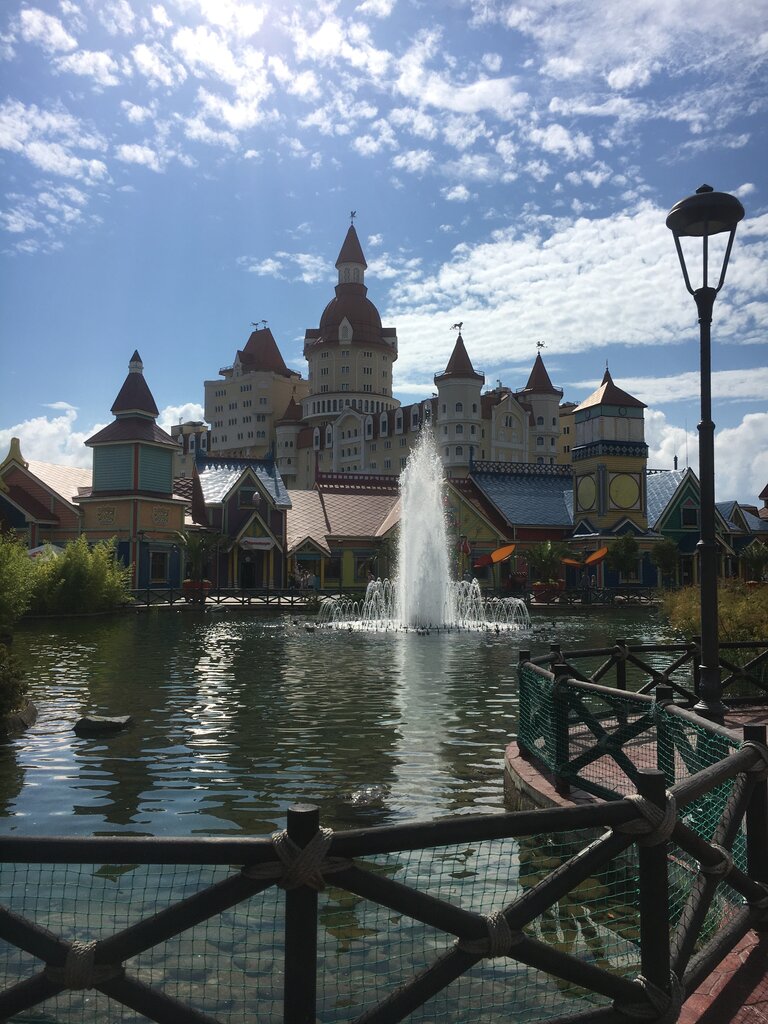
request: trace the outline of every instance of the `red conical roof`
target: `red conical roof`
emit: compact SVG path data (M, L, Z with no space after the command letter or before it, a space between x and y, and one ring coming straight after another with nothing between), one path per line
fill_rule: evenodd
M139 353L135 351L129 364L129 372L111 408L111 412L115 415L145 415L154 419L160 413L148 386L143 376L143 366Z
M576 411L591 407L603 405L645 408L645 404L616 386L613 381L607 366L599 388L589 396L578 406Z
M485 380L484 374L475 371L465 347L461 333L459 333L452 353L445 371L441 374L435 375L435 382L447 377L456 378L463 378Z
M270 372L285 376L292 376L296 371L290 371L286 365L270 329L264 328L252 332L243 350L238 352L239 359L244 369L255 372Z
M292 395L283 415L276 421L277 423L292 422L299 422L303 419L302 408L296 402Z
M531 392L539 394L555 394L562 395L562 390L554 387L549 376L539 352L536 357L534 364L527 383L523 392Z
M337 268L342 264L349 263L361 264L364 268L368 268L354 225L350 225L335 265Z

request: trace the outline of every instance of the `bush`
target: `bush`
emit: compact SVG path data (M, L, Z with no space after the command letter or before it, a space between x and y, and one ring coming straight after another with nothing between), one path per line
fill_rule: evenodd
M19 662L6 645L0 642L0 718L19 710L23 707L27 686Z
M740 581L722 582L718 589L719 638L721 642L730 642L768 639L768 585L749 586ZM664 609L671 623L682 635L691 636L700 633L700 592L698 586L690 586L665 595Z
M116 559L114 541L98 543L90 548L85 537L81 537L67 545L60 556L41 561L35 566L34 589L30 610L37 614L83 614L110 610L125 604L129 599L127 592L130 582L130 570L122 566Z
M28 609L31 599L33 587L35 565L28 556L26 546L13 535L0 532L0 634L9 633L15 623Z

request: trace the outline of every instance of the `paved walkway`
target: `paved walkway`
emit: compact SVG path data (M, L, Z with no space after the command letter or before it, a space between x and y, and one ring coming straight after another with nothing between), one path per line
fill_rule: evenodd
M711 974L698 990L687 999L679 1018L679 1024L768 1024L768 932L757 933L753 931L747 934L739 944Z

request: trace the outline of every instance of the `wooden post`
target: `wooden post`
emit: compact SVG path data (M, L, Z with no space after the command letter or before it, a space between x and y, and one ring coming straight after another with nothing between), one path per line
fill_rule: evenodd
M642 975L651 983L669 995L670 969L669 899L668 883L667 843L663 842L650 846L638 845L639 862L640 917L641 966ZM639 793L647 799L663 808L666 802L666 782L662 771L641 768L637 785Z
M519 708L519 717L517 743L520 756L528 760L533 752L529 750L524 741L521 743L521 735L527 731L531 710L529 706L530 702L527 698L524 701L520 683L521 683L520 672L521 667L530 660L531 654L531 650L520 650L518 654L518 688L520 705Z
M768 780L756 781L746 812L747 864L747 872L750 878L763 883L768 882L768 861L766 855L768 848ZM745 739L766 745L766 725L745 725L743 731ZM767 921L764 927L768 927Z
M552 706L554 720L552 724L554 737L555 787L558 793L562 795L570 795L570 784L566 776L560 773L566 768L569 761L568 700L568 692L567 681L569 674L569 669L567 665L562 663L552 665L552 670L555 677L553 684L553 699Z
M316 890L303 886L286 891L285 906L284 1024L314 1024L316 1017L317 916L318 896ZM300 847L305 847L319 829L319 810L317 806L305 804L289 808L287 814L287 829L289 837Z
M616 687L622 690L626 690L626 658L623 657L616 660ZM615 646L622 649L626 648L626 640L622 639L615 639Z
M700 672L701 650L701 636L697 635L692 638L693 646L693 690L698 698L700 691Z
M674 743L667 718L662 710L661 714L655 714L657 753L657 766L664 774L667 787L671 787L676 782L675 767L675 750ZM661 709L667 704L673 702L674 692L671 686L660 684L655 687L655 698L657 707Z

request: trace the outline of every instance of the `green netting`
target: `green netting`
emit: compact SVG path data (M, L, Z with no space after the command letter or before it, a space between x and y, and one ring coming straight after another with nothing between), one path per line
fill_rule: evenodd
M125 963L128 974L224 1022L282 1022L284 922L284 893L274 887ZM5 906L66 939L100 939L224 878L235 869L169 866L4 865L0 873L0 900ZM349 1022L386 997L452 946L454 937L331 885L318 898L318 1022ZM520 840L494 840L360 859L359 865L453 904L486 915L504 907L585 846L594 834L580 829L564 835L545 834ZM527 933L559 949L618 973L638 972L636 864L632 851L586 880L525 929ZM467 1024L513 1019L524 1024L608 1002L584 989L561 982L511 958L485 959L411 1016L412 1021L446 1021ZM89 1024L138 1022L144 1018L95 991L65 993L13 1020ZM40 961L4 943L0 949L0 984L3 988L40 970Z

